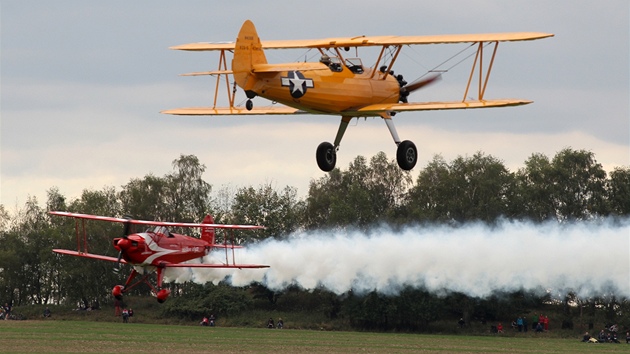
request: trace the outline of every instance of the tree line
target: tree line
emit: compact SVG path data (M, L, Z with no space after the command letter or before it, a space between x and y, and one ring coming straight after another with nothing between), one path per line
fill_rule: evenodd
M630 166L620 166L607 174L592 152L567 148L550 158L542 154L532 154L517 171L511 172L499 158L479 152L471 156L460 156L449 162L437 154L413 179L410 172L402 170L382 152L368 159L358 155L345 170L336 168L325 176L311 181L306 197L300 197L296 188L289 186L278 189L270 183L254 186L215 188L202 178L206 168L195 155L182 155L173 161L173 171L161 177L149 174L141 178L134 178L119 188L107 186L100 190L84 190L78 198L68 199L55 186L48 189L46 204L41 207L36 198L30 196L22 208L11 214L0 204L0 299L15 305L77 303L91 304L110 301L110 287L125 280L112 272L109 262L86 261L75 257L59 257L50 250L54 248L76 249L74 221L63 218L51 218L46 211L60 210L110 216L132 215L136 219L190 222L199 222L208 213L213 215L217 223L257 224L266 226L265 231L243 232L238 236L246 242L256 242L270 237L282 239L299 230L346 228L366 229L378 224L387 224L395 228L411 224L445 224L454 226L477 221L492 224L504 219L527 220L538 223L554 220L560 223L572 221L588 222L605 218L627 218L630 214ZM488 307L484 300L466 298L465 302L440 299L421 289L406 289L395 297L378 294L336 296L323 290L323 299L318 300L331 316L350 311L357 326L368 329L421 327L443 311L472 314L477 311L475 303ZM89 252L116 256L110 240L122 234L122 227L116 224L92 222L89 228ZM207 290L207 296L219 288L170 283L174 294ZM258 284L254 288L235 290L256 295L265 294L273 305L278 295ZM192 310L176 298L167 310L173 311L182 306ZM627 304L627 300L613 297L616 304ZM456 310L463 303L471 304L469 308ZM235 296L238 302L246 303L241 294ZM227 308L242 308L232 302ZM140 293L148 294L149 289L138 289ZM408 309L392 313L391 308Z

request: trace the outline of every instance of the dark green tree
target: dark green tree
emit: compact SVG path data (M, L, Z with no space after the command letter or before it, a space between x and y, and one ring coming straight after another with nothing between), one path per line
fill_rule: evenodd
M611 213L615 215L621 215L625 216L630 215L630 167L617 167L611 173L606 185L607 193L607 200L608 200Z
M554 199L554 187L552 181L554 177L554 169L548 158L542 154L532 154L525 162L525 167L518 170L515 180L515 194L512 199L511 204L512 210L511 214L520 219L528 219L533 221L540 222L556 218L556 207Z
M554 201L558 220L588 220L608 213L607 207L605 186L606 180L606 174L601 165L596 161L593 153L589 151L566 148L556 154L552 160L553 172L550 183L553 189Z
M288 186L280 191L275 190L270 183L268 183L260 186L256 189L252 187L245 187L238 189L234 197L230 215L230 223L262 225L267 229L243 233L248 238L259 239L270 237L282 238L295 231L299 228L304 207L297 197L297 189Z

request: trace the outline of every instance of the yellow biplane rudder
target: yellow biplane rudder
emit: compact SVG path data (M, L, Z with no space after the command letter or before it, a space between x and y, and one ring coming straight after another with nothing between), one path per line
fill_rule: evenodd
M232 63L232 70L236 83L246 91L254 85L252 70L253 66L257 64L266 64L267 60L263 51L260 39L254 25L250 20L246 20L242 26L236 41Z

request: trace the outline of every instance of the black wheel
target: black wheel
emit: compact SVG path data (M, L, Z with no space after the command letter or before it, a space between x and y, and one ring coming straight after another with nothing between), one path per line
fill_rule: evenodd
M323 142L317 147L316 156L317 163L319 167L322 171L327 172L333 170L336 164L336 152L334 147L331 143L327 142Z
M417 161L417 150L415 144L410 141L406 140L401 142L398 146L397 151L397 162L401 169L406 170L411 170L416 165Z
M253 102L251 100L247 100L246 103L246 109L249 111L251 111L253 107Z

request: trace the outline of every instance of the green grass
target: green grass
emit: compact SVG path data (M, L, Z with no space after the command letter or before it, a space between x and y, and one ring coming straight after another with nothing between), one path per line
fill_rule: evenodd
M0 321L1 342L0 352L61 353L85 352L98 353L195 353L199 352L258 353L320 353L408 353L417 352L440 353L499 353L503 352L518 353L594 353L629 352L630 346L625 344L583 344L576 338L560 338L544 335L522 337L489 335L485 336L450 335L433 335L297 330L272 330L260 328L211 327L133 323L53 320L24 321Z

